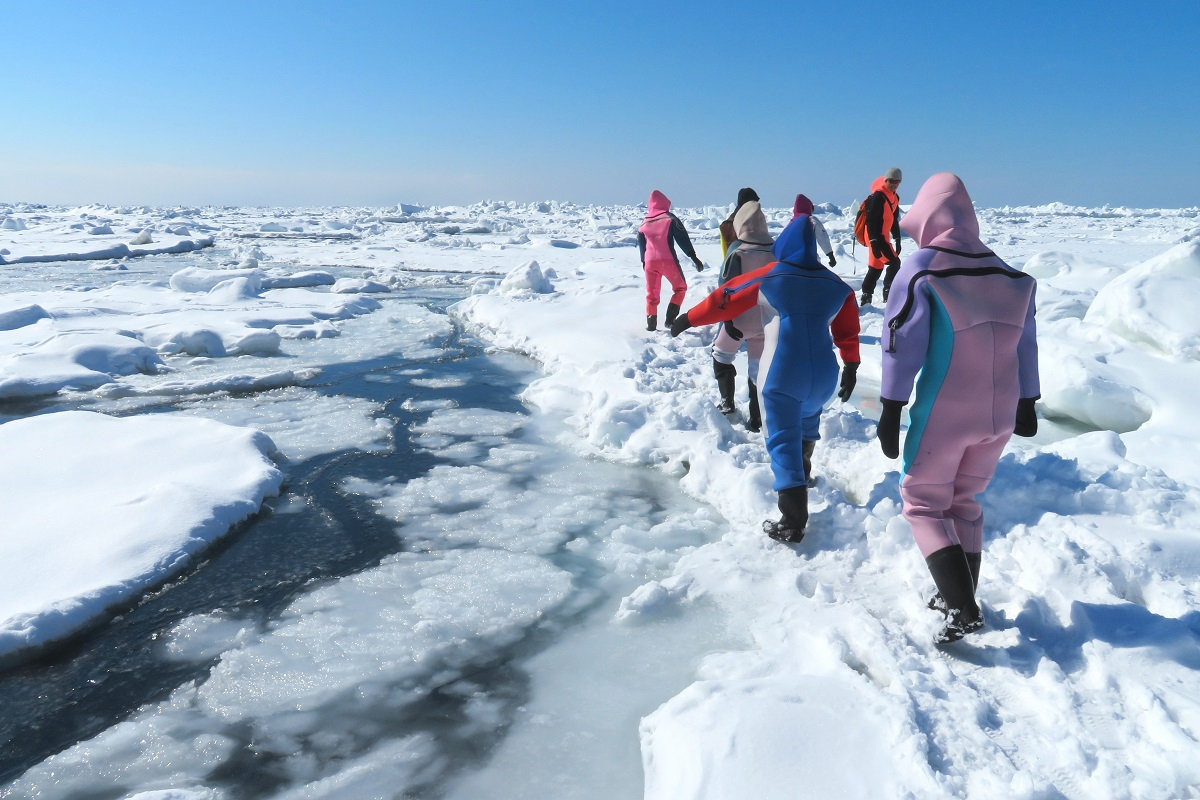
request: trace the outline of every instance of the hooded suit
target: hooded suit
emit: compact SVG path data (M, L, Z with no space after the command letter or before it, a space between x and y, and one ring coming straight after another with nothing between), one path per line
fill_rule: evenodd
M835 344L846 364L859 362L859 317L852 288L821 264L808 215L796 216L775 242L774 255L778 260L729 281L686 313L691 326L730 320L756 307L761 316L764 330L764 350L759 372L766 439L777 492L807 485L803 448L804 443L819 440L819 422L823 405L831 398L838 383L838 364L833 352Z
M976 499L990 481L1002 451L1013 432L1019 398L1036 398L1039 394L1035 314L1035 279L1007 265L981 242L975 211L962 181L948 172L933 175L923 186L899 226L922 248L904 261L896 277L886 306L883 338L881 397L886 401L907 402L916 382L916 397L909 414L910 424L903 448L903 476L900 487L906 517L924 557L957 544L968 554L978 554L982 546L982 511Z
M722 266L721 283L726 284L731 280L775 261L772 238L769 234L766 219L758 202L751 201L741 207L734 218L737 246L730 250ZM732 364L742 342L746 343L748 352L749 378L752 383L757 383L759 365L763 350L763 330L761 312L755 307L731 320L733 324L742 335L741 339L735 338L723 326L713 344L713 356L719 363Z
M660 299L661 279L667 279L673 290L669 303L679 307L688 288L673 246L677 244L689 258L696 259L696 253L682 222L670 212L671 202L664 193L655 189L651 194L645 219L638 229L638 245L646 281L646 315L656 315Z

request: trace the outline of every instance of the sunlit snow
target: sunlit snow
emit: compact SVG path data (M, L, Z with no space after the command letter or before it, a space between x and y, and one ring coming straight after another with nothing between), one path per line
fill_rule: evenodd
M1042 206L979 210L983 238L1001 257L1036 276L1043 395L1039 435L1010 443L988 491L980 598L987 629L943 651L931 642L941 619L925 607L933 585L898 508L897 468L876 443L882 311L863 308L863 363L852 402L827 407L815 456L809 535L795 548L769 541L758 526L776 512L762 436L716 412L708 330L647 333L635 234L642 208L488 202L466 207L363 209L173 209L0 205L0 491L5 509L0 540L0 658L16 665L88 626L105 625L114 608L195 565L197 556L282 490L294 465L343 452L385 453L403 437L429 465L416 477L347 473L337 485L344 499L364 502L396 533L395 551L356 573L315 582L266 621L216 610L183 617L158 644L164 661L212 663L209 671L13 776L0 797L227 798L248 764L269 766L269 780L249 796L315 798L411 796L601 798L1175 798L1200 794L1200 421L1200 318L1189 310L1200 289L1198 210ZM476 409L439 395L473 383L403 362L452 356L454 326L537 365L517 410ZM688 275L687 308L715 287L719 225L730 207L677 209L710 269ZM420 420L398 428L384 403L337 395L327 381L351 364L373 385L420 388L391 399ZM857 287L866 255L852 246L853 204L818 206L845 280ZM446 315L410 298L411 290L445 292L457 300ZM765 198L773 235L790 219L790 198ZM746 410L745 360L738 358L737 399ZM277 513L308 513L296 499Z

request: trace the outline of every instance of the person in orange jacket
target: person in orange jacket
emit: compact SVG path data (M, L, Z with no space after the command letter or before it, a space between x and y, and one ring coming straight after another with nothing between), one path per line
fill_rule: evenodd
M874 290L882 273L883 276L883 301L887 302L891 285L900 266L901 237L898 190L902 177L901 169L892 167L872 183L872 192L866 202L866 229L871 251L868 258L868 269L861 286L860 306L872 304ZM894 242L894 248L888 240L889 236Z

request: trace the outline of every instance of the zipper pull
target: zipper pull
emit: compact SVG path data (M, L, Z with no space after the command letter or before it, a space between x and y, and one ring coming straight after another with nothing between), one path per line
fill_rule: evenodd
M894 319L889 322L889 334L888 347L886 351L888 353L895 353L895 345L896 331L898 327L897 321Z

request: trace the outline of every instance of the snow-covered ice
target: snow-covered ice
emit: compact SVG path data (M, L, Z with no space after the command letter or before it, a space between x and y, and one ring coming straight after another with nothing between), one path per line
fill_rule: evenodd
M431 790L447 797L666 798L821 797L1170 798L1200 795L1200 426L1191 406L1200 392L1200 317L1187 311L1200 290L1198 210L1010 206L979 211L985 242L1036 277L1043 394L1039 435L1010 443L988 492L981 597L987 630L943 651L931 644L939 619L924 606L933 585L899 511L896 468L875 442L882 313L863 309L863 364L852 402L832 404L823 416L809 535L794 549L765 539L758 524L776 513L762 437L716 412L707 329L674 338L644 331L635 234L640 208L489 202L466 207L367 209L169 209L0 205L4 292L0 297L0 404L5 518L0 563L14 572L0 593L0 656L104 622L107 610L169 577L278 490L288 465L341 449L386 451L396 435L380 404L317 391L324 371L383 357L437 357L457 323L495 348L532 357L540 373L522 393L529 414L464 407L446 398L396 398L423 419L402 434L436 463L412 480L350 475L340 487L395 526L398 550L365 570L313 586L264 625L231 614L200 612L176 624L162 643L163 658L214 662L210 672L15 776L0 796L69 797L104 786L114 797L227 797L247 753L267 754L276 778L264 797L376 797ZM857 286L866 258L851 246L852 203L820 207L845 279ZM677 209L709 265L720 263L716 228L729 207ZM528 693L516 697L487 683L507 658L528 675ZM451 319L405 297L412 286L457 293ZM452 710L452 732L404 724L435 698ZM403 377L433 393L463 381L416 371ZM688 307L715 285L712 269L689 277ZM136 255L132 249L211 239L202 249ZM644 471L653 503L630 489L628 468ZM791 217L781 197L768 216L774 233ZM164 478L197 474L186 500ZM120 242L131 251L79 261ZM591 692L570 678L600 673ZM148 537L134 560L130 530ZM605 658L624 652L630 676ZM738 397L745 408L744 362L739 362ZM475 753L458 765L452 747Z

